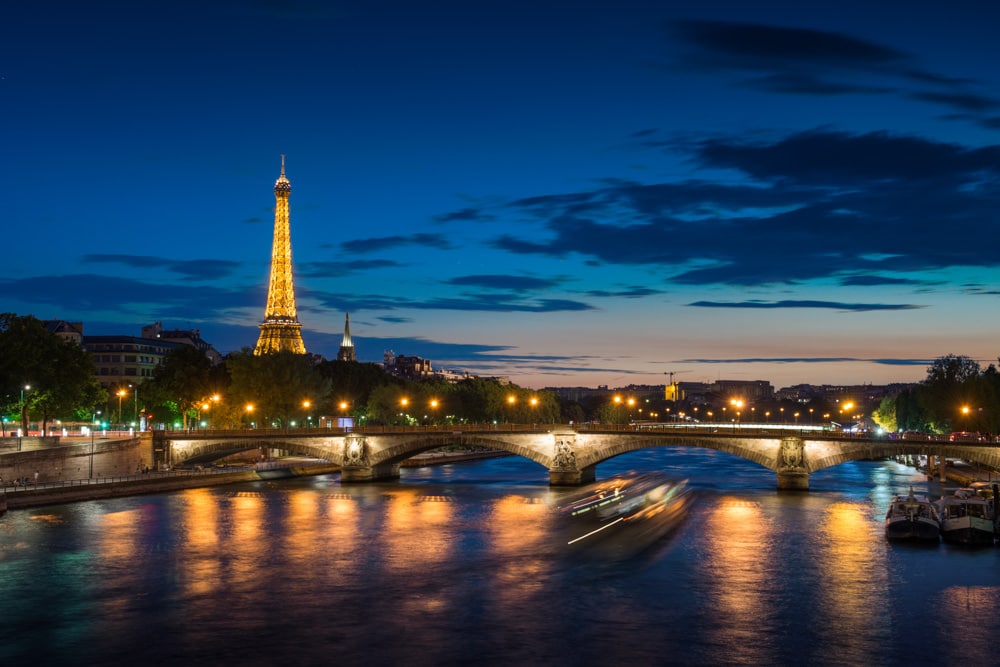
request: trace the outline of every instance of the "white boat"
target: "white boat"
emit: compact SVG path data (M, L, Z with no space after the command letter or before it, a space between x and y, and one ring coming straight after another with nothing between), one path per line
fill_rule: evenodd
M915 495L911 486L907 496L895 496L890 503L885 518L885 534L888 539L893 540L938 543L941 529L937 508L927 497Z
M659 473L627 473L589 486L560 507L562 529L559 533L566 548L574 552L614 559L631 557L644 550L674 530L681 522L689 510L691 494L686 480L676 480Z
M970 488L958 488L950 495L941 497L937 503L941 526L941 537L946 542L969 545L993 545L995 532L993 511L989 501Z

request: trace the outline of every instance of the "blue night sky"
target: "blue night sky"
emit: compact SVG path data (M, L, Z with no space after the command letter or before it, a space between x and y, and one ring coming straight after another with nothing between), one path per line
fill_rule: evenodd
M3 250L0 310L85 323L85 333L139 335L141 326L161 320L166 328L195 328L222 353L254 345L264 310L273 225L274 187L283 153L291 185L291 233L300 321L307 350L334 358L348 311L360 361L381 361L384 350L430 358L436 367L507 376L522 386L663 384L668 370L679 380L766 379L775 385L919 381L933 358L957 353L987 362L997 359L1000 252L996 232L1000 200L1000 4L968 1L891 3L616 0L611 2L253 0L236 2L55 2L11 4L0 23L0 116L3 120Z

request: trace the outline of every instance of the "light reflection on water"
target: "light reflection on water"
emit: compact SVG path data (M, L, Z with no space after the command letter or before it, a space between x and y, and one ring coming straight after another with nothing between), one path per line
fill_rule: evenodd
M923 481L912 471L892 463L849 463L813 475L809 494L777 494L772 472L718 452L682 449L637 451L601 465L599 478L628 470L662 470L690 479L697 493L691 513L676 534L634 560L604 563L567 556L555 538L555 508L567 492L548 488L543 469L517 457L411 471L399 483L341 486L337 476L249 484L12 512L0 518L0 662L26 658L35 663L152 664L457 664L885 664L988 664L1000 624L1000 549L908 548L885 543L881 522L889 497Z

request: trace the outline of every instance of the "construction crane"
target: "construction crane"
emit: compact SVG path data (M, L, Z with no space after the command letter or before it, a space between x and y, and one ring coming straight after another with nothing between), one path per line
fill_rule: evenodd
M677 383L674 383L673 376L677 374L686 373L691 371L682 371L676 372L671 371L662 373L669 376L669 383L665 388L665 400L672 401L681 400L680 392Z

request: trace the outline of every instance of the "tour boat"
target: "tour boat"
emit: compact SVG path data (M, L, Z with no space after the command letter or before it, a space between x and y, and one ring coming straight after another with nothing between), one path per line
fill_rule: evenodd
M692 496L686 480L676 480L659 473L627 473L592 485L562 505L559 510L562 526L560 533L567 549L607 557L628 557L639 553L675 529L687 514Z
M937 509L933 503L925 497L915 495L911 486L907 496L897 496L890 502L885 519L885 536L891 540L900 540L937 543L940 537L941 527Z
M978 494L972 488L958 488L951 495L941 497L937 504L941 525L941 535L945 542L969 545L993 545L995 535L994 518L992 507L988 500Z

